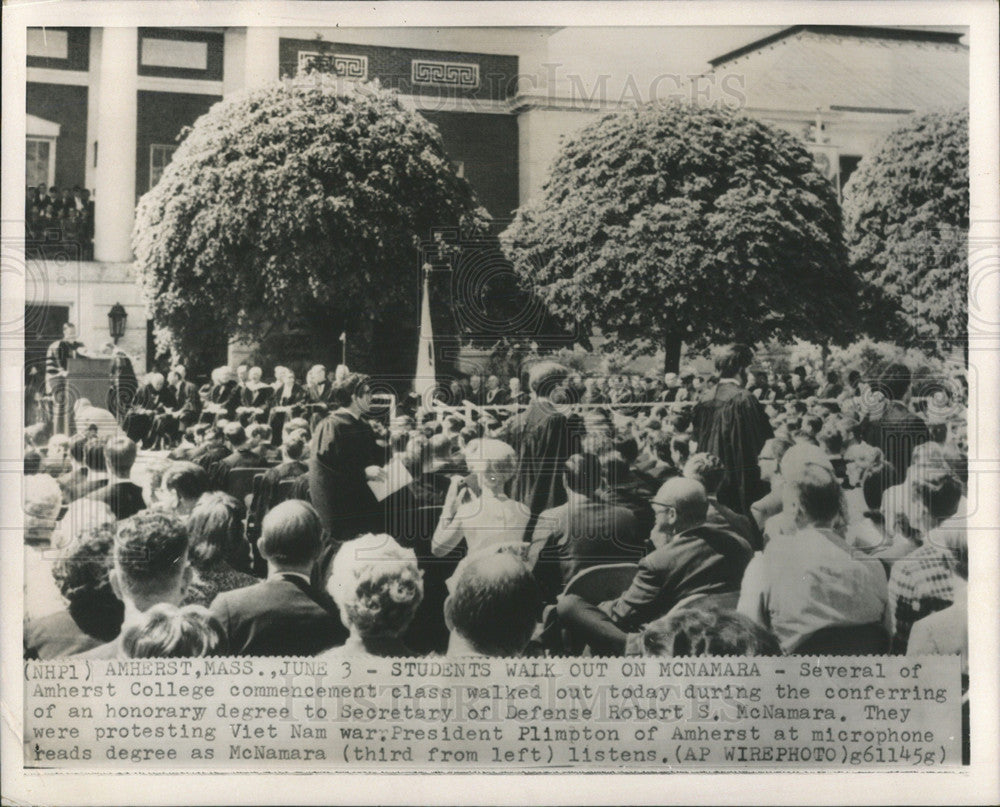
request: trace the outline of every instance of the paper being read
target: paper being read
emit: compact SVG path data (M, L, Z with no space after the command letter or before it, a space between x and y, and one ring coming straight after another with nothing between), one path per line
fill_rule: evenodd
M383 470L383 478L379 480L370 480L368 484L376 498L380 502L412 482L412 476L402 463L401 459L397 457L390 461Z

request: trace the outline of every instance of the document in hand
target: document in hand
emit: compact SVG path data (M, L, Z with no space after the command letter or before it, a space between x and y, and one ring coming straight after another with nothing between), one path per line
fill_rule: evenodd
M413 481L411 475L402 462L401 458L395 457L384 468L383 478L379 480L370 480L368 484L379 503L397 491L407 486Z

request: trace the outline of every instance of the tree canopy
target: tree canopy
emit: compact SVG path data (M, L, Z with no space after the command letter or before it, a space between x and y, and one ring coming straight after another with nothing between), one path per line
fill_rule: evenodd
M436 128L417 114L403 109L395 93L372 84L352 85L319 73L244 92L218 103L189 130L157 185L139 201L133 240L137 264L161 339L182 356L193 355L218 336L263 340L276 335L311 344L314 358L338 355L340 330L348 330L352 348L363 345L362 365L385 360L386 370L412 368L419 309L421 245L439 228L482 227L487 217L467 182L454 173Z
M965 340L967 332L969 193L969 167L968 109L914 115L862 160L844 188L845 235L851 263L865 286L876 289L894 310L882 318L889 324L889 334L901 343L922 340Z
M600 118L564 144L540 193L521 209L500 239L518 274L563 322L576 322L585 332L598 328L611 339L611 346L647 354L665 347L667 369L676 369L682 342L737 340L753 343L773 336L836 340L849 337L854 319L856 280L848 268L836 190L816 169L813 158L794 137L731 111L680 104L652 104Z

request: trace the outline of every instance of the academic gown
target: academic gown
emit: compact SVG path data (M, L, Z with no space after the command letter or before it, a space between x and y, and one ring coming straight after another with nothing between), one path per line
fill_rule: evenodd
M723 383L694 407L694 436L700 452L709 452L719 457L727 470L717 496L720 502L744 515L748 513L759 492L760 479L758 457L763 444L773 436L773 430L760 402L744 388L732 383Z
M365 472L367 466L384 464L384 453L377 444L373 429L347 409L338 409L321 422L312 440L309 463L309 485L310 497L331 537L337 541L353 538L359 533L377 530L384 519L382 509L368 485Z
M507 437L517 450L518 461L512 496L527 506L534 517L543 511L563 504L567 498L563 484L564 462L577 450L584 431L581 419L575 415L567 416L548 400L540 399L532 402L523 414L513 419ZM533 527L534 518L529 523L529 529Z

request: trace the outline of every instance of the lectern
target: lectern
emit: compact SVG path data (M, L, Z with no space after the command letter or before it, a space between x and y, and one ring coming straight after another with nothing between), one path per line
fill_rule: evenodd
M67 394L66 403L71 424L73 406L79 399L88 399L93 406L103 409L108 407L108 397L111 386L110 373L111 358L101 358L77 357L68 359ZM74 427L66 432L73 433Z

